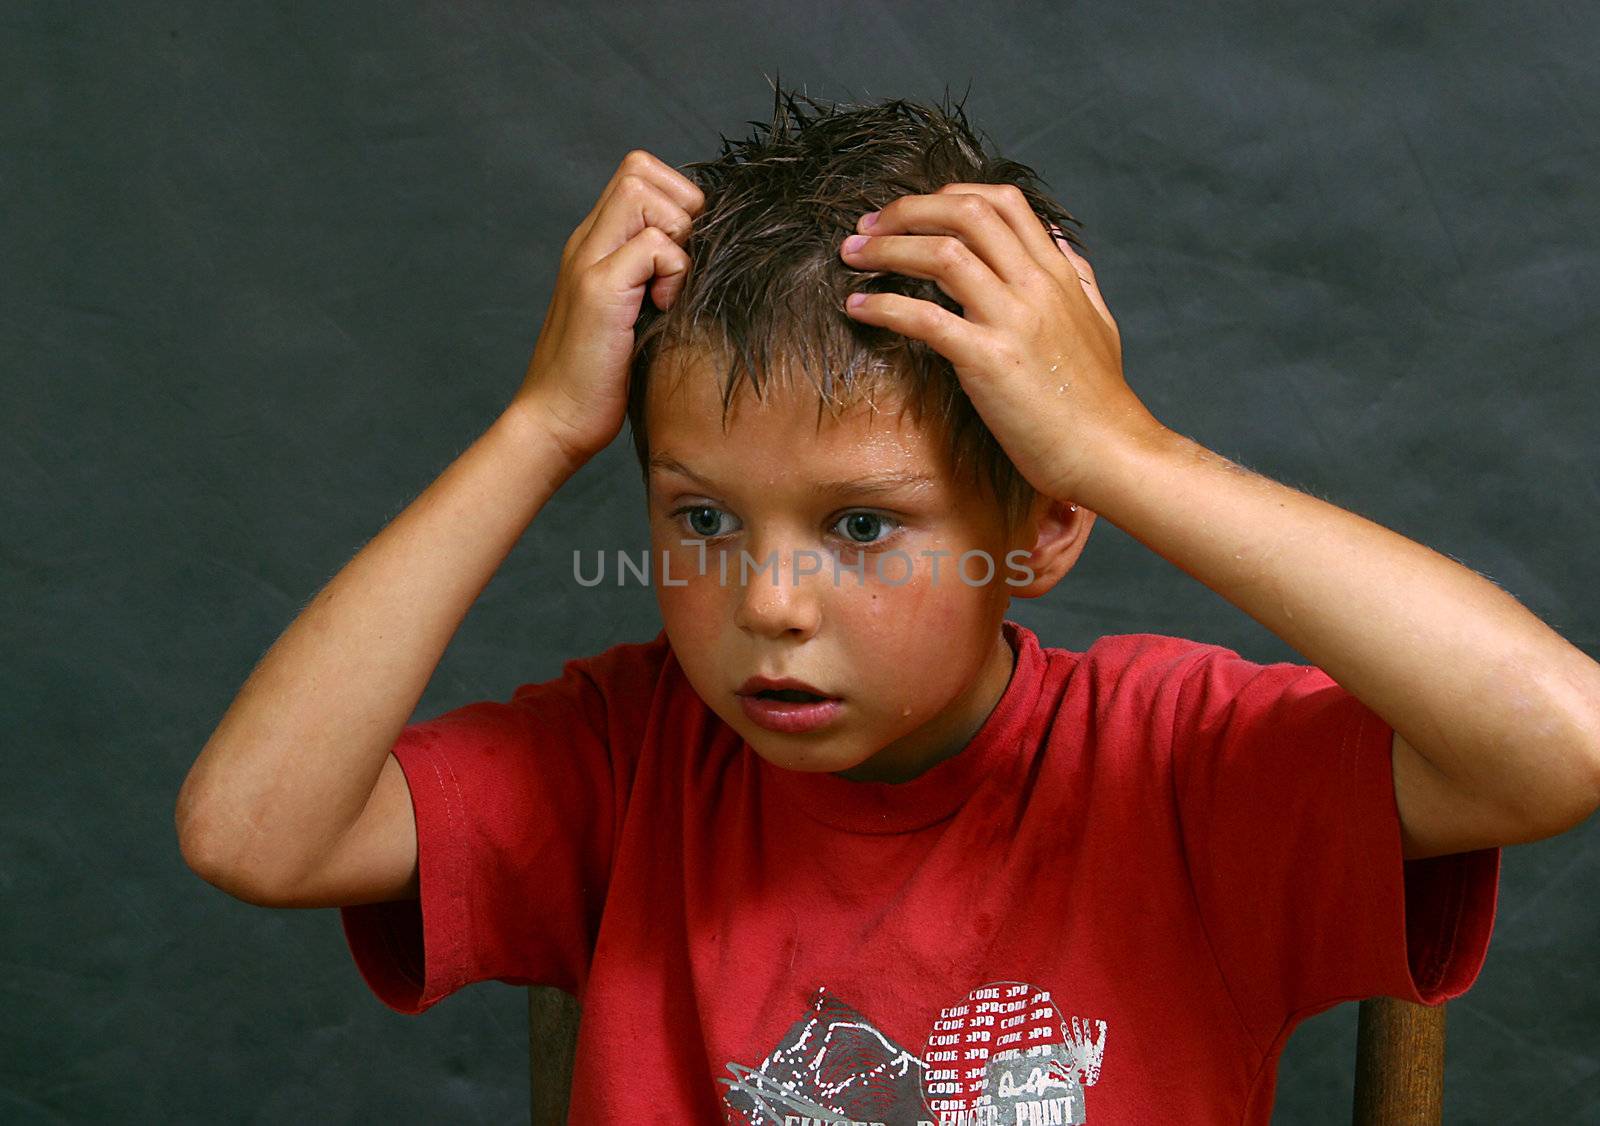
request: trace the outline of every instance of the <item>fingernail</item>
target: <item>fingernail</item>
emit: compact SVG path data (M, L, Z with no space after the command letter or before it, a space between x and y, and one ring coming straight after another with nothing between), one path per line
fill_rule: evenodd
M864 229L870 229L876 224L880 211L871 211L862 216L861 222Z
M844 252L848 253L852 253L860 249L868 240L868 236L862 235L853 235L845 240L843 246Z

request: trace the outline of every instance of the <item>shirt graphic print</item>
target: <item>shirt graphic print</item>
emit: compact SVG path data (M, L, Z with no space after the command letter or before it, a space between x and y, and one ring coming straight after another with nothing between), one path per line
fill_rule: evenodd
M919 1057L877 1029L868 1017L822 987L818 989L810 1010L790 1027L777 1047L753 1068L730 1061L723 1105L731 1126L820 1126L824 1123L869 1126L1060 1126L1087 1122L1085 1089L1098 1082L1105 1045L1106 1021L1074 1018L1064 1021L1049 992L1023 982L991 982L939 1011Z

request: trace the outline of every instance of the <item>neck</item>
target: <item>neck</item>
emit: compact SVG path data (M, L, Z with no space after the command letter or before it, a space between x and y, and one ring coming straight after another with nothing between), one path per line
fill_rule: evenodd
M996 631L994 646L967 690L933 721L849 770L836 772L838 776L852 781L901 783L912 780L941 762L958 754L970 744L1003 697L1015 668L1016 654L1005 637L1002 628Z

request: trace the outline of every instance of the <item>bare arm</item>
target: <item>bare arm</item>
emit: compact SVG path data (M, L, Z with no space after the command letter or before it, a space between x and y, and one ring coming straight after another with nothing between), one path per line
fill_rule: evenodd
M363 811L399 734L466 613L544 503L576 468L539 416L517 405L509 409L321 590L259 662L201 752L179 794L176 816L184 858L197 873L240 898L259 899L294 884L323 859Z
M844 240L839 251L856 267L932 279L962 307L962 314L897 293L874 293L849 311L856 319L928 342L949 360L986 424L1023 474L1045 497L1084 504L1246 612L1321 669L1391 726L1392 769L1404 856L1418 858L1532 841L1569 830L1600 809L1600 665L1494 584L1440 554L1353 513L1248 471L1159 423L1123 379L1120 334L1088 263L1064 237L1048 238L1022 192L1014 186L953 183L930 195L904 195L856 222L862 241Z
M1600 804L1600 667L1501 588L1458 563L1379 524L1252 472L1170 430L1155 427L1143 439L1124 443L1079 494L1090 507L1260 621L1378 714L1394 729L1391 753L1404 856L1417 858L1544 839L1577 826Z
M416 895L417 844L408 787L391 750L464 616L544 503L578 467L617 436L627 410L628 366L640 304L647 290L665 310L680 291L690 263L681 245L705 202L699 187L647 152L630 151L564 247L555 291L521 388L510 406L439 478L355 556L306 607L253 671L195 762L178 796L175 818L184 859L203 878L244 900L275 906L318 906Z

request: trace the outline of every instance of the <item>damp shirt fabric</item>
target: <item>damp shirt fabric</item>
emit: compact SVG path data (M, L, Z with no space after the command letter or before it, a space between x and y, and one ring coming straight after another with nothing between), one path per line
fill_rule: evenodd
M1405 861L1393 789L1390 726L1315 666L1254 663L1223 647L1156 634L1104 635L1082 652L1042 646L1031 629L1005 621L1016 663L1002 698L968 747L907 783L865 783L771 766L694 693L664 635L567 661L560 676L405 727L394 749L411 791L418 837L420 899L340 908L344 934L363 980L395 1012L417 1015L472 982L557 985L582 1002L570 1120L806 1126L812 1121L951 1126L1027 1123L1269 1123L1280 1054L1296 1023L1337 1003L1381 994L1434 1005L1465 993L1486 957L1499 885L1499 848Z

